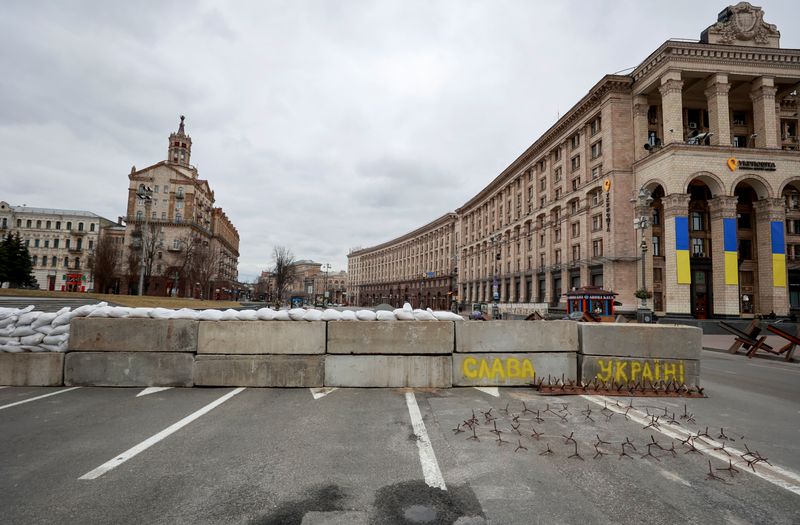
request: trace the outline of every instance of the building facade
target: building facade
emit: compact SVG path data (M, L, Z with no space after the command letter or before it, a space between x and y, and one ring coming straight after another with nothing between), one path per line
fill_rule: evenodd
M783 315L800 306L800 166L797 93L800 82L800 49L780 49L777 27L764 21L763 10L744 1L723 10L697 42L668 40L627 75L607 75L479 193L448 217L454 226L451 272L457 277L457 299L462 302L548 303L558 308L569 289L592 285L616 291L623 311L641 306L634 294L640 289L653 295L647 304L661 314L698 317L735 317L772 313ZM430 270L428 263L413 258L432 253L408 240L426 232L429 225L390 242L349 254L350 289L363 305L384 294L406 296L400 284L417 281Z
M370 306L388 304L398 307L409 301L414 307L449 308L455 296L457 272L456 261L457 217L456 213L449 213L403 236L371 248L354 250L348 255L348 295L353 305Z
M0 235L19 235L28 248L31 258L34 276L40 289L55 291L94 291L94 278L91 268L91 260L101 232L115 223L89 211L42 208L22 206L13 206L4 201L0 201Z
M198 170L190 164L192 140L185 132L184 117L181 116L179 130L169 135L167 159L143 169L132 167L129 177L124 262L127 271L122 293L135 293L138 289L139 275L144 267L145 293L149 295L167 295L190 296L209 299L232 299L240 288L238 281L239 234L223 210L214 206L215 196L207 180L199 178Z
M294 263L295 269L295 277L288 285L285 293L286 299L292 299L296 302L301 301L305 304L327 304L348 305L347 288L348 276L346 271L330 272L330 265L325 265L309 260L299 260ZM265 301L270 303L275 301L276 284L274 275L268 271L262 271L255 286L256 299Z

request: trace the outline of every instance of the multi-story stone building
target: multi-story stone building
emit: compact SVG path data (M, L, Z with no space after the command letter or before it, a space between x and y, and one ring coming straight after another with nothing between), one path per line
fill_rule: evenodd
M299 260L294 263L295 269L295 277L287 286L285 293L287 299L301 300L304 304L347 304L347 286L348 276L346 271L330 272L330 265L326 265L324 270L322 264L309 260ZM276 288L275 277L270 271L263 271L258 279L256 286L257 299L273 303Z
M40 289L55 291L88 291L94 289L94 277L91 270L91 260L102 229L113 226L113 222L89 211L57 209L20 206L13 206L4 201L0 201L0 235L18 234L28 248L31 258L34 276Z
M456 235L457 216L454 212L447 214L401 237L370 248L354 250L348 255L348 296L354 305L371 306L384 303L399 306L408 301L415 307L449 308L456 289Z
M458 299L463 301L542 302L558 305L568 289L592 284L616 291L623 310L639 306L633 294L640 288L652 293L652 303L657 313L700 318L775 313L781 316L800 306L800 163L797 92L800 82L800 49L780 49L778 28L764 21L762 10L744 1L724 10L698 41L668 40L627 75L607 75L477 195L452 214L454 251L458 256ZM364 305L382 290L394 292L402 282L420 278L428 269L414 258L426 253L424 245L407 241L427 232L427 226L395 240L350 254L349 262L353 291ZM400 250L399 258L385 255Z
M167 159L143 169L132 168L129 175L125 262L128 278L123 286L123 291L132 293L137 289L142 257L145 261L146 293L152 295L186 295L207 298L231 298L238 287L239 234L222 209L214 206L215 198L207 180L199 178L198 170L190 164L192 140L185 132L184 119L182 115L179 130L169 135ZM148 188L152 191L148 198L140 198Z

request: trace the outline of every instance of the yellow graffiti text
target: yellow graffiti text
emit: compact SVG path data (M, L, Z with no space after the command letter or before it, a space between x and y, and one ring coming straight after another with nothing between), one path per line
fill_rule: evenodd
M683 360L672 362L664 362L657 359L651 360L642 360L598 359L597 364L599 371L596 375L597 379L604 382L624 383L642 381L660 381L663 376L663 381L675 381L681 383L685 382L685 368Z
M463 362L462 369L464 376L469 379L519 379L528 378L535 379L535 370L530 360L525 358L519 359L511 357L505 358L491 358L491 362L485 358L478 359L473 357L466 357Z

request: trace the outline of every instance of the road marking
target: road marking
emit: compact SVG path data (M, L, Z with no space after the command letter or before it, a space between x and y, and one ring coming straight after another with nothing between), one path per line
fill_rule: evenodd
M80 480L92 480L97 478L132 458L215 408L246 389L243 387L239 387L205 406L135 446L122 453L91 471L78 478Z
M500 396L499 389L498 387L474 387L475 389L495 397L499 397Z
M172 387L147 387L139 393L138 393L136 397L139 397L159 392L171 389Z
M405 395L407 406L416 438L423 473L426 484L431 487L447 490L441 471L439 467L422 418L420 411L413 392L407 392Z
M698 451L726 463L730 460L735 461L734 465L749 473L757 476L775 485L800 495L800 475L778 466L773 466L763 463L759 464L755 472L748 467L746 462L740 458L745 452L725 445L725 449L732 456L713 449L722 447L722 443L716 441L710 438L703 437L695 441L695 445ZM600 406L604 406L613 411L620 414L626 414L625 410L617 406L615 400L604 396L597 396L581 395L581 397ZM671 426L654 429L670 438L683 440L694 434L678 427ZM628 417L639 424L648 425L651 419L645 414L635 408L627 411ZM696 446L700 442L706 443L708 447Z
M337 390L337 387L323 387L319 388L311 388L309 389L312 395L314 400L319 399Z
M0 389L4 389L9 387L8 386L0 386Z
M53 392L39 396L19 401L9 404L2 406L0 406L0 410L26 403L49 397L77 389L82 387L73 387Z

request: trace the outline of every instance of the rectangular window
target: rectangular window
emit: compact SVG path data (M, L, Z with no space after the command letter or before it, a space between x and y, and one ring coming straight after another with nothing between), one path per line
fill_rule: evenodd
M577 238L580 234L580 224L579 222L575 222L571 224L572 238Z
M745 126L747 123L746 112L742 111L732 111L732 126Z
M155 185L154 188L154 193L159 193L159 185Z
M581 255L580 244L572 246L572 261L575 262L580 260Z
M580 181L581 183L580 177L577 177L573 179L571 184L572 186L572 190L575 191L580 187Z
M46 221L46 229L51 229L51 221Z
M44 246L45 248L49 248L49 240L45 239L47 240L44 240Z
M32 226L32 220L27 220L26 222L26 226L27 228L31 228Z
M53 242L53 248L58 248L59 246L59 239L54 239Z
M554 258L555 264L561 264L561 251L560 249L556 249L554 252Z
M555 199L557 200L561 198L562 190L561 188L557 188L555 191Z
M591 145L591 159L595 159L602 155L602 141L598 141Z
M743 260L752 260L752 240L740 239L738 249L739 254L739 258Z
M554 170L554 182L558 182L561 180L562 174L562 169L563 168L559 167Z
M571 171L575 171L580 168L580 155L577 155L571 158Z
M577 133L571 137L570 140L571 149L576 149L580 144L580 135L581 134Z
M561 240L561 230L560 228L556 228L554 231L554 242L560 242Z
M692 256L697 257L705 257L706 255L704 247L705 241L701 238L692 238L691 240L692 252Z
M660 236L653 236L652 239L653 252L653 256L657 256L657 257L662 255L661 250L661 242Z
M704 231L705 227L704 214L701 212L691 212L691 227L692 231Z
M61 223L60 221L56 221L55 225L55 229L58 230L62 229L61 228Z
M596 166L594 166L591 171L591 176L592 180L599 179L602 175L602 164Z
M90 232L94 232L95 230L95 223L91 223L90 226Z
M553 159L555 163L561 159L561 149L560 147L553 150Z
M751 218L750 214L746 213L737 214L737 228L740 230L744 229L748 230L752 228L751 222Z
M592 217L592 230L594 231L598 231L602 229L603 222L602 221L602 214L597 214Z
M546 177L545 179L544 177L540 179L540 190L545 190L546 188Z
M601 117L597 117L597 118L593 120L590 124L590 132L592 136L601 130Z
M597 240L593 240L593 247L592 245L593 252L592 252L594 257L599 257L603 255L603 243L602 239L595 239Z
M70 239L66 239L65 244L66 249L69 249L71 244L71 240Z
M39 247L40 245L40 241L39 239L35 239L34 242L34 247Z
M41 229L42 227L42 222L41 220L37 220L36 223L36 227L37 229Z

